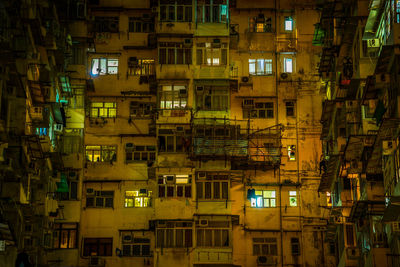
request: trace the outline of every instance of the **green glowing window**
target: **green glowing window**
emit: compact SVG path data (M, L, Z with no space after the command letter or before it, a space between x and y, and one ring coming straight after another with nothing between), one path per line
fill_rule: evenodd
M65 76L61 76L60 78L60 82L61 84L62 90L65 94L67 92L70 93L71 91L71 89L69 77Z
M148 191L147 189L139 189L141 190L131 191L126 191L125 194L125 207L135 207L139 208L146 207L151 207L151 201L152 191Z
M117 111L116 102L93 102L91 103L90 116L92 118L97 118L95 117L106 118L115 118L116 116Z
M290 206L295 207L297 206L297 191L289 191L289 202Z
M276 207L276 191L274 190L255 190L255 195L250 198L251 206L251 207L260 208L267 208Z

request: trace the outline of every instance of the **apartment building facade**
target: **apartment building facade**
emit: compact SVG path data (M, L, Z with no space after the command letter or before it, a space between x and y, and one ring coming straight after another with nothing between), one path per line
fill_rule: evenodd
M325 86L325 95L321 120L323 125L322 135L324 156L322 165L323 173L319 190L326 193L330 212L327 236L336 244L337 250L336 260L339 266L399 266L398 223L398 211L395 207L398 202L398 139L399 129L398 116L398 85L399 3L392 1L355 1L336 3L328 1L321 1L321 21L316 27L313 43L323 47L319 71Z
M91 1L52 2L38 9L39 3L23 1L32 11L46 8L57 11L57 20L65 27L64 34L70 47L69 64L65 66L63 80L59 69L55 70L61 82L67 80L70 94L64 97L64 126L60 135L60 182L56 188L58 201L54 204L57 212L48 231L50 245L42 249L41 255L17 242L5 247L14 258L23 250L37 260L38 266L268 266L336 266L335 242L328 243L326 234L329 211L326 207L326 193L318 192L321 170L321 86L318 70L320 47L313 46L314 26L320 19L314 1L231 1L227 0ZM41 10L36 20L43 22ZM30 206L37 201L31 198Z

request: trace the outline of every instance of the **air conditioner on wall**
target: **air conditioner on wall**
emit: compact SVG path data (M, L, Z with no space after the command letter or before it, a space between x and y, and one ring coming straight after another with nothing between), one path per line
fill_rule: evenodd
M270 265L271 266L276 264L276 263L273 256L268 255L264 255L262 256L258 256L257 259L257 265L260 266L266 266Z
M86 195L94 195L95 194L95 190L92 188L87 188L86 191Z
M203 227L207 227L208 225L208 220L206 219L200 219L199 222L199 226Z
M131 243L133 241L133 237L132 234L124 234L122 238L123 243Z

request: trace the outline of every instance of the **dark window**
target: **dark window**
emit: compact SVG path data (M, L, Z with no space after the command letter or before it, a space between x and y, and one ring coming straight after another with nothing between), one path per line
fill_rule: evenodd
M113 239L111 238L84 238L83 256L112 256L112 245Z
M119 17L95 17L95 31L98 32L106 32L115 33L119 32Z
M286 107L286 116L291 117L295 116L295 105L293 101L290 101L285 103Z
M192 247L192 222L168 222L164 228L157 228L156 234L157 232L156 241L157 247L161 248L188 247Z
M291 238L291 247L292 255L300 255L300 245L299 238Z
M174 43L170 42L168 43L160 43L159 46L159 64L192 64L192 46L191 42L187 43Z
M129 32L136 32L149 33L154 32L154 18L151 18L147 13L146 16L140 17L130 17L129 20Z
M113 203L114 191L94 191L91 193L86 192L86 207L108 208L112 208L113 207Z

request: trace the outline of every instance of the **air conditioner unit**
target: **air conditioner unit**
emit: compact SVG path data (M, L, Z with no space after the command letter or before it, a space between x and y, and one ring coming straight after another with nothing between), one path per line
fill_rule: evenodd
M393 154L393 153L395 149L395 142L392 140L383 140L382 143L382 154L385 155L389 155Z
M139 192L139 194L147 194L148 193L147 189L140 189Z
M75 171L70 171L69 173L69 177L73 179L75 179L77 175Z
M119 27L118 22L114 21L110 21L108 24L108 30L111 32L117 32L119 31Z
M86 191L86 195L95 195L95 190L92 188L87 188Z
M58 132L62 132L63 128L63 124L55 124L54 127L54 131Z
M370 39L368 40L367 41L367 46L370 47L379 47L380 45L379 39Z
M352 259L357 259L360 255L360 250L357 248L352 247L348 247L347 249L346 247L347 258Z
M104 266L104 262L103 259L102 259L99 257L95 256L91 256L89 260L89 266Z
M241 76L241 82L244 83L250 83L251 82L251 78L247 76L243 76L242 78Z
M288 73L283 72L283 73L280 74L280 78L283 79L283 80L288 78L289 77Z
M199 222L199 226L203 227L207 227L208 225L208 220L206 219L200 219Z
M183 133L184 131L184 127L180 126L177 126L176 129L176 133Z
M213 39L213 43L216 44L220 44L221 40L219 39Z
M132 234L124 234L122 238L122 242L125 243L131 243L133 241L133 237Z
M276 263L273 256L267 255L269 256L265 255L262 255L264 256L258 256L257 259L257 265L260 266L275 265Z

